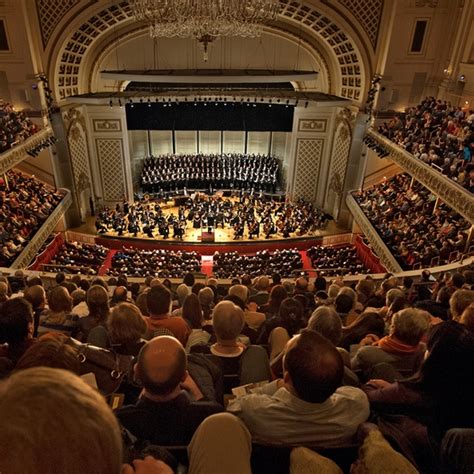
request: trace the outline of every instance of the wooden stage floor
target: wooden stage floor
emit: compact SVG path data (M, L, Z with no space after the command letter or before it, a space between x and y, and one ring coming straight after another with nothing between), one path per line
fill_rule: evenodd
M329 221L324 230L318 230L313 233L302 235L291 234L289 238L285 238L280 234L276 234L266 240L262 231L259 239L249 239L246 231L243 239L233 240L234 234L233 229L228 227L215 229L215 244L232 244L247 243L280 242L284 241L291 245L292 241L319 239L323 237L349 233L348 229L340 227L333 221ZM138 241L140 240L149 243L194 243L205 244L201 240L201 229L197 229L192 228L192 224L188 223L185 234L182 240L172 238L172 232L170 232L170 238L164 239L159 235L152 239L142 232L139 232L136 237L132 234L126 233L119 237L116 232L111 232L103 234L97 234L95 227L95 217L88 217L85 223L77 227L68 229L69 232L84 234L101 238L105 238ZM204 232L208 229L202 229Z

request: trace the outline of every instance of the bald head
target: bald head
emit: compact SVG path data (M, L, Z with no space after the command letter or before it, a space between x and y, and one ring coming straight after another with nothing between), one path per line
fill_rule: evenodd
M136 373L142 385L146 391L153 395L160 396L164 396L168 395L174 391L184 379L186 375L187 362L185 350L181 344L176 338L168 336L159 336L149 341L142 349L139 354L136 366Z

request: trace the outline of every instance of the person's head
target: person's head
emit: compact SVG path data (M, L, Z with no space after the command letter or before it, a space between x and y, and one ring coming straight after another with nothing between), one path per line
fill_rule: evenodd
M113 345L128 344L132 344L137 342L145 335L147 328L146 323L138 307L133 304L126 302L117 305L113 308L107 320L107 327L110 340Z
M308 280L306 277L300 276L302 277L297 278L295 284L296 291L301 292L306 292L308 289Z
M248 299L248 288L244 285L233 285L229 290L228 294L230 295L234 295L240 298L244 304L246 304Z
M205 288L205 284L201 281L197 282L192 286L191 292L198 296L200 290L204 288Z
M35 285L26 288L24 292L24 296L31 304L34 310L38 309L43 307L46 301L46 295L45 291L43 287L39 285ZM79 289L75 291L80 291Z
M344 335L342 343L344 347L348 347L354 343L359 343L363 338L369 334L374 334L381 337L385 334L385 323L383 317L378 312L372 311L366 311L358 316L350 325L346 326L343 330Z
M18 344L33 336L33 310L31 305L24 297L17 297L8 300L0 306L0 343L7 343L11 345Z
M445 306L445 307L449 307L449 302L451 297L456 290L453 286L449 286L445 285L441 287L437 293L436 298L436 302L437 302Z
M283 361L285 383L293 389L295 395L306 402L315 403L321 403L327 400L341 384L344 368L342 357L336 347L324 337L314 331L304 330L298 335L292 338L286 346Z
M338 285L332 284L328 287L328 295L331 300L334 300L337 296L339 292L340 288Z
M15 367L15 371L28 369L34 367L47 367L67 370L76 374L80 374L80 363L77 356L77 352L71 345L67 344L68 338L66 335L58 333L50 333L44 335L27 350L18 361Z
M191 288L185 284L183 283L177 287L176 292L177 297L179 306L181 306L182 308L185 299L191 292Z
M202 329L203 315L202 308L198 296L191 292L185 299L183 305L182 312L182 316L185 320L189 322L191 329Z
M218 342L227 341L235 341L241 332L244 326L244 314L243 310L230 301L222 301L215 306L213 313L213 328Z
M140 311L143 316L149 316L149 314L147 304L147 290L146 290L142 292L141 292L136 299L136 306L138 307Z
M345 286L339 290L338 295L346 295L350 297L352 301L352 308L354 308L357 302L357 294L355 290L349 287Z
M252 280L250 275L246 274L242 276L241 281L242 285L248 286L246 287L252 286Z
M342 337L342 323L341 319L337 313L333 308L326 306L321 306L313 312L308 322L307 329L314 331L320 334L330 341L336 346L338 346Z
M184 276L183 281L183 283L189 287L191 288L194 284L195 282L195 278L193 274L194 273L188 273Z
M198 294L198 298L201 305L206 306L210 306L214 301L214 291L209 287L205 287L200 290Z
M267 291L270 285L270 281L268 277L266 276L262 276L257 279L255 287L257 291Z
M474 332L474 303L471 303L463 312L460 318L459 322L464 325L469 329Z
M64 273L62 272L58 272L55 277L55 281L57 285L61 285L66 279L66 277Z
M154 286L148 291L147 296L147 307L150 315L155 316L169 313L171 306L171 293L167 288L160 284L161 285Z
M0 386L0 471L11 474L23 474L27 473L48 474L53 471L71 474L81 474L87 472L98 474L120 474L122 465L122 440L118 421L102 395L84 382L77 376L65 370L42 367L37 367L16 372Z
M474 334L467 327L454 321L448 321L433 326L429 334L427 344L427 354L420 370L421 383L430 395L439 395L452 396L455 402L457 397L464 395L471 400L474 381L468 374L472 373L472 362L474 358Z
M474 303L474 290L464 290L456 290L452 295L449 302L450 310L452 319L458 320L465 309L472 303Z
M337 313L344 314L349 313L353 308L354 301L353 301L352 297L346 294L342 293L336 296L335 301L335 308Z
M178 389L182 381L186 378L187 372L187 360L185 351L181 344L176 338L168 336L160 336L154 338L144 345L140 352L134 369L136 377L148 396L155 397L165 397L170 395Z
M91 286L95 285L102 286L107 292L108 290L108 286L104 279L101 277L97 276L93 278L93 279L91 282Z
M428 312L413 308L406 308L394 314L392 321L390 334L403 343L412 346L417 346L430 327L430 316Z
M269 304L275 308L279 308L283 300L288 297L287 291L286 290L283 285L278 284L272 287L269 298Z
M109 305L109 301L107 291L101 286L97 285L93 285L87 292L86 299L87 305L89 309L89 315L94 317L101 321L105 321L109 314L110 309Z
M73 301L73 306L75 306L81 303L82 302L86 301L86 292L80 288L77 288L71 295L71 297Z
M456 272L451 276L449 284L452 286L456 289L461 289L465 283L465 279L463 274L458 272Z
M128 292L126 287L124 286L117 286L114 290L112 298L112 303L115 304L123 302L126 302L128 298Z
M0 281L0 303L5 301L8 299L9 295L9 290L8 285L6 282Z
M48 304L49 308L52 312L58 313L63 312L70 312L72 308L72 299L67 289L62 286L56 286L51 289L47 295Z
M273 273L272 276L272 281L273 285L279 285L281 282L281 275L278 273Z
M385 303L387 307L390 307L393 302L396 298L404 298L404 293L401 289L397 288L393 288L388 291L387 292L385 296Z
M292 298L287 298L283 300L280 306L278 314L280 318L284 321L285 327L290 334L290 336L297 332L305 323L305 309L303 305L294 297Z

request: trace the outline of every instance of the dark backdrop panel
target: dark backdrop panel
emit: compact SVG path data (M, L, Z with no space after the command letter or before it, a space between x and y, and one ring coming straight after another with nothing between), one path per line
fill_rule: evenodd
M151 107L146 103L137 103L132 107L128 103L126 107L127 125L129 130L223 130L246 131L281 131L288 132L292 131L294 107L279 105L275 105L248 103L215 103L211 102L205 103L199 102L195 105L191 102L165 106L161 103L151 103Z

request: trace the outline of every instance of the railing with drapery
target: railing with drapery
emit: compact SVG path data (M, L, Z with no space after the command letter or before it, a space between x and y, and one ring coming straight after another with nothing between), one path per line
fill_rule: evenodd
M42 265L48 264L60 249L64 243L64 238L62 234L58 233L47 246L40 254L36 256L35 260L29 265L28 270L34 270L32 271L40 270Z
M69 208L72 203L71 191L64 189L59 190L64 193L64 197L38 231L37 231L28 244L13 263L10 268L22 269L27 267L35 257L37 253L41 248L46 240L53 231L60 220Z
M346 199L346 204L352 215L364 234L366 238L369 242L373 250L379 258L385 268L392 273L402 272L402 268L383 241L382 239L361 209L351 193L348 193Z
M385 267L380 260L380 259L366 243L365 243L360 235L356 235L354 242L354 245L358 256L366 268L370 269L374 273L386 273L387 271Z
M0 174L4 173L21 162L26 158L32 156L27 153L29 152L36 151L49 145L55 140L52 128L48 126L33 135L24 141L1 154L0 155ZM51 143L49 143L50 139Z
M393 161L437 196L450 207L467 219L470 223L474 223L474 195L469 191L433 167L430 166L414 156L401 147L373 129L369 129L366 134L385 150L390 154L386 157Z

